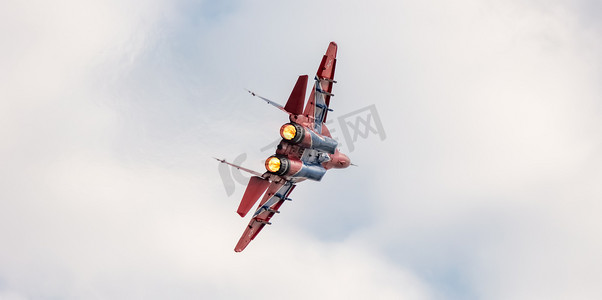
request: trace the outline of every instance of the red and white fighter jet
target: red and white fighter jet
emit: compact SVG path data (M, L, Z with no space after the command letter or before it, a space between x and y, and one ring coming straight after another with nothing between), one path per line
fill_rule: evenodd
M257 235L276 213L285 201L290 200L289 195L298 183L307 179L320 181L328 169L335 168L346 168L351 164L349 158L337 149L338 142L333 139L328 129L324 123L329 109L330 100L333 96L332 91L336 63L337 43L331 42L320 64L315 77L315 82L307 103L304 107L308 79L308 75L300 75L285 106L283 106L249 91L253 95L289 114L290 122L283 125L280 129L282 140L277 147L275 154L265 160L266 173L262 174L230 163L222 159L217 161L227 164L254 175L250 179L237 211L240 216L244 217L261 196L264 195L239 241L235 248L235 252L241 252Z

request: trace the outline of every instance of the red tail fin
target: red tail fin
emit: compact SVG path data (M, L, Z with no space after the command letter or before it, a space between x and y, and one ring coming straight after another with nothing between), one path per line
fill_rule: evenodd
M242 199L237 211L238 214L243 218L249 211L268 187L270 182L263 178L256 176L250 177L250 179Z
M294 115L299 115L303 113L303 109L305 98L306 91L307 87L308 77L307 75L301 75L298 79L285 106L284 109L288 112Z

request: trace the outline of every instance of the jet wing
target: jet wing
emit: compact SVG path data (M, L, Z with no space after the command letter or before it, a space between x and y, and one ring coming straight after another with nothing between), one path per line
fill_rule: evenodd
M322 135L322 128L323 124L326 120L327 113L329 109L330 98L334 96L332 93L333 84L337 82L334 79L334 75L336 63L337 43L331 42L324 56L316 73L315 79L315 83L303 113L307 117L314 120L314 131Z
M266 193L260 203L257 209L240 239L235 248L236 253L244 250L247 246L257 235L261 231L265 225L271 224L269 221L275 213L279 213L278 210L284 201L291 200L288 196L291 193L295 186L292 182L283 180L279 182L272 182L268 188Z
M326 106L329 106L332 89L334 82L335 84L334 78L336 63L337 48L337 44L331 41L316 73L316 79L320 81L320 87L322 91L326 93L325 102Z

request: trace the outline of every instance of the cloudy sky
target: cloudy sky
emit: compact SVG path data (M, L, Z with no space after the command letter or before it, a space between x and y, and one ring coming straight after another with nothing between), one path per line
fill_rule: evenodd
M300 1L145 1L8 1L0 3L0 245L0 299L263 299L267 296L291 299L602 299L602 203L602 5L595 0L509 1ZM306 182L295 189L292 201L242 254L232 251L247 222L234 213L244 190L238 177L223 176L212 156L244 160L243 165L259 170L271 150L260 150L274 141L287 116L244 92L246 87L283 104L299 74L313 75L330 40L340 45L331 118L342 148L359 167L329 172L320 183ZM340 117L374 104L387 138L371 133L349 146L341 136Z

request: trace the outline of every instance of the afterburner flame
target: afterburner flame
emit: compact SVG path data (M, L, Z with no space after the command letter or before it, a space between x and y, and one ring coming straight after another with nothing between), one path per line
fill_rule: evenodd
M281 164L280 159L274 156L267 158L265 165L267 170L271 172L277 172L280 170Z
M296 129L294 125L290 124L286 124L282 126L280 132L282 138L289 141L293 139L296 135Z

